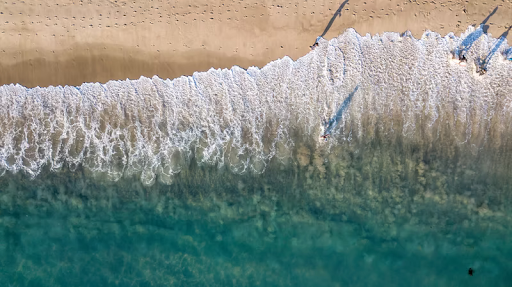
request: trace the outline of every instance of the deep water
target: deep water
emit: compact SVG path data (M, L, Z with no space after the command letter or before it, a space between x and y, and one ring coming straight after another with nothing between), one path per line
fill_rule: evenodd
M512 63L506 59L509 46L502 40L479 34L464 53L469 63L464 67L451 59L451 53L475 30L471 28L461 37L426 32L421 39L394 33L365 38L350 30L329 42L322 40L315 50L295 62L288 58L272 62L263 68L215 70L173 80L155 78L68 87L26 89L18 85L0 87L0 234L0 286L439 286L510 286L512 279L512 88ZM485 58L486 74L476 73Z

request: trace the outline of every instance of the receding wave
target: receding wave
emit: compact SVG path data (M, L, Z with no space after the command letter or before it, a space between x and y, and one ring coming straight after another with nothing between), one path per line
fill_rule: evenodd
M453 139L455 144L464 146L475 154L486 148L497 148L509 142L512 102L512 63L506 59L508 45L486 35L479 36L465 53L469 65L461 66L450 62L451 54L474 29L470 27L461 39L451 33L444 37L428 31L418 40L407 34L385 33L381 36L361 36L351 29L328 42L324 40L318 48L296 61L287 57L270 63L262 68L212 70L172 80L141 78L137 80L111 81L105 84L86 83L78 87L66 86L27 89L19 85L0 86L0 170L14 172L22 171L36 177L45 166L55 171L66 165L72 170L81 166L97 175L116 180L124 176L140 175L142 181L150 186L157 178L164 183L171 183L173 177L193 161L228 168L236 173L262 173L271 162L286 164L292 160L300 161L301 147L306 145L309 150L330 149L344 144L351 145L379 137L392 141L416 142L426 146ZM325 141L318 141L324 130L324 123L337 115L336 126L330 126L330 137ZM485 59L487 73L477 74L477 65ZM357 91L347 104L343 102L357 86ZM338 109L343 103L346 109L338 115Z

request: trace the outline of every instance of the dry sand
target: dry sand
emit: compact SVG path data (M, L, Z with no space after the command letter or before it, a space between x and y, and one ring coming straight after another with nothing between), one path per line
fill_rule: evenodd
M498 6L497 12L488 19L489 31L494 37L500 36L512 22L512 0L486 0L453 1L373 0L359 1L351 0L344 6L339 17L333 18L343 1L301 0L274 1L236 0L196 0L192 1L138 0L134 1L108 0L1 0L0 8L0 84L19 83L29 87L53 85L78 85L84 82L105 82L112 79L135 79L141 76L171 78L207 70L211 67L226 68L236 65L246 68L250 66L262 66L271 61L287 55L294 59L305 55L318 35L322 34L332 19L334 20L324 38L331 39L352 26L361 34L389 31L403 32L410 29L417 38L427 29L444 34L453 31L457 36L471 24L479 24ZM512 42L512 31L507 39Z

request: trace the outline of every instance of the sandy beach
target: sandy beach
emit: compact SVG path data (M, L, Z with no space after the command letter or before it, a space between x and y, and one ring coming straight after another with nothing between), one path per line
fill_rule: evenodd
M409 30L418 38L427 29L444 34L452 31L458 36L470 25L478 25L498 7L488 20L488 32L495 37L502 35L512 23L512 0L488 1L418 1L378 0L356 1L322 1L318 0L292 1L217 0L175 1L154 0L148 1L94 0L26 0L22 1L1 1L0 6L0 84L19 83L28 87L55 85L78 85L84 82L105 82L109 80L157 76L164 78L173 78L213 68L227 68L236 65L246 68L250 66L262 67L270 61L286 56L296 59L308 53L317 36L324 34L324 38L329 39L338 35L348 28L354 28L360 34L375 34L387 31L402 32ZM512 33L508 33L507 41L512 42Z

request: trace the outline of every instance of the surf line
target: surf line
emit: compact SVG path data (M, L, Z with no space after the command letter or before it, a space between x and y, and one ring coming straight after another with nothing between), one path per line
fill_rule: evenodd
M328 121L324 121L324 131L321 137L320 138L327 140L327 139L331 134L333 130L341 119L344 112L348 107L352 99L352 98L357 91L359 87L359 85L357 85L353 91L354 92L350 93L340 106L335 115Z

